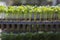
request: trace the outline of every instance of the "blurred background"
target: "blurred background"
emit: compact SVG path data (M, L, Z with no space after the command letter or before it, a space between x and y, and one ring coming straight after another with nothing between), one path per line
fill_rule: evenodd
M31 5L44 6L48 5L52 6L56 6L56 5L60 6L60 0L0 0L0 5L4 5L7 6L5 5L9 6L12 5L13 6L26 5Z

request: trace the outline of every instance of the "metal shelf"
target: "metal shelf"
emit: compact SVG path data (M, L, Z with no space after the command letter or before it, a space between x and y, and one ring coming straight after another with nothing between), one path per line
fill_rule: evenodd
M60 22L0 22L0 24L60 24Z

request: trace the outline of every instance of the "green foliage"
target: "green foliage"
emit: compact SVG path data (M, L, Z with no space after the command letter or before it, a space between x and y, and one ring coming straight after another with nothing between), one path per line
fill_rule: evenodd
M2 33L2 40L60 40L60 33L49 33L43 32L45 33L31 33L19 34L15 34L11 33L9 34L5 34L3 35Z
M2 12L6 12L6 7L2 6L0 6L0 14Z
M16 13L16 14L19 13L20 14L20 13L24 13L25 15L26 13L30 13L31 14L32 13L36 14L36 13L47 13L48 12L48 15L49 13L60 12L60 7L59 6L52 7L52 6L38 6L38 7L37 6L29 6L27 5L27 6L23 6L22 4L21 6L10 6L6 8L6 7L3 6L0 6L0 12L3 12L4 11L4 12L6 11L6 14L8 12L8 13ZM7 11L6 10L7 10Z
M24 17L28 17L27 16L28 13L30 17L31 17L33 13L35 18L33 19L36 19L37 14L41 14L40 15L41 18L43 14L45 19L46 18L48 18L46 17L52 18L55 13L57 14L60 19L60 7L58 6L52 7L54 6L31 6L27 5L27 6L22 5L20 6L10 6L8 7L0 6L0 14L2 12L3 13L4 11L5 14L9 14L8 17L10 14L17 15L19 18L19 16L24 15Z

